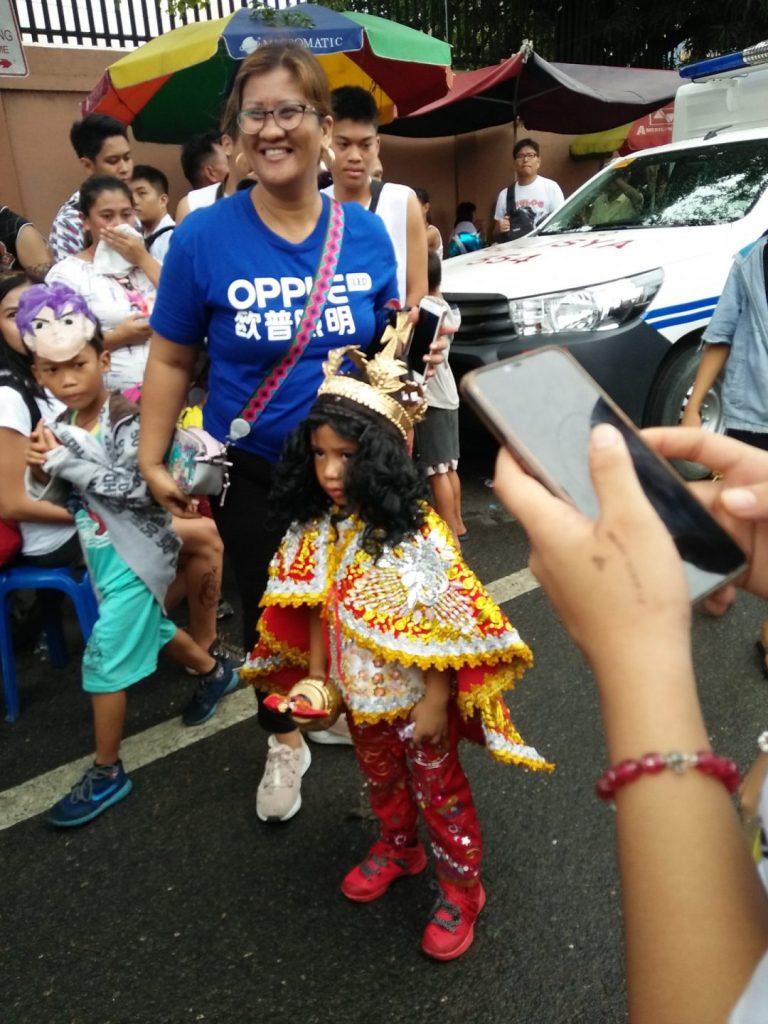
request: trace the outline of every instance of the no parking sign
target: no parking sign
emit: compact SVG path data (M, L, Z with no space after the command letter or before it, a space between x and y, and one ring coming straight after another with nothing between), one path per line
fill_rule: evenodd
M0 77L5 76L25 77L29 74L25 57L15 10L12 0L0 0Z

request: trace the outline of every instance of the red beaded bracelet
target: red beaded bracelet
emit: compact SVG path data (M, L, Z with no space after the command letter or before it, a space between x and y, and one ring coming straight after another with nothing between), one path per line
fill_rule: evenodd
M677 774L682 774L687 768L694 768L703 774L719 779L725 786L729 793L734 793L740 785L741 777L737 766L732 760L720 757L709 751L701 751L694 754L688 754L673 752L667 754L649 753L638 759L627 759L607 769L598 781L596 787L596 795L602 800L610 800L614 798L617 790L646 774L655 775L668 768L673 770Z

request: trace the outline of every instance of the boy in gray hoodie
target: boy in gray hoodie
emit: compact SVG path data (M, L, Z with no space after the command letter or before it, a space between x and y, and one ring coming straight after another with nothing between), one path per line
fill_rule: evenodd
M133 785L119 758L126 708L126 689L156 670L158 652L164 648L177 660L201 675L195 695L182 716L186 725L200 724L212 716L222 696L236 687L239 680L234 664L224 657L214 658L166 617L163 606L167 589L174 577L180 543L171 528L170 517L152 498L138 470L137 456L139 429L138 408L120 394L107 392L102 375L109 367L109 354L104 351L99 328L83 299L64 285L29 288L20 301L17 318L24 342L33 354L35 376L68 408L51 427L40 425L32 436L28 459L33 477L46 488L37 496L52 498L52 489L64 490L75 519L84 555L99 601L99 617L85 650L82 668L83 688L91 695L96 746L94 763L68 795L56 803L49 813L48 823L62 828L86 823L129 794Z

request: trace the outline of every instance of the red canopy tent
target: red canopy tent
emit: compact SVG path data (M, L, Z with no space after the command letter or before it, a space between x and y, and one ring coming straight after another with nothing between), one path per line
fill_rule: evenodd
M529 49L524 49L497 65L472 71L456 73L453 85L445 97L385 126L381 131L398 136L424 138L455 135L512 122L520 117L527 129L569 134L601 131L632 121L656 110L673 98L680 81L676 71L598 66L547 62Z

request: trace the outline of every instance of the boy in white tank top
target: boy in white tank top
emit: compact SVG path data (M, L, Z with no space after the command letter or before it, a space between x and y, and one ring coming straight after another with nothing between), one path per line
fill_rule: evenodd
M372 174L379 157L378 113L373 96L361 87L346 86L334 90L331 97L334 121L332 141L334 150L332 164L333 184L323 191L342 202L358 202L377 214L383 220L394 245L398 266L398 283L401 303L415 306L427 292L427 239L420 206L414 191L403 185L387 183L372 190Z

